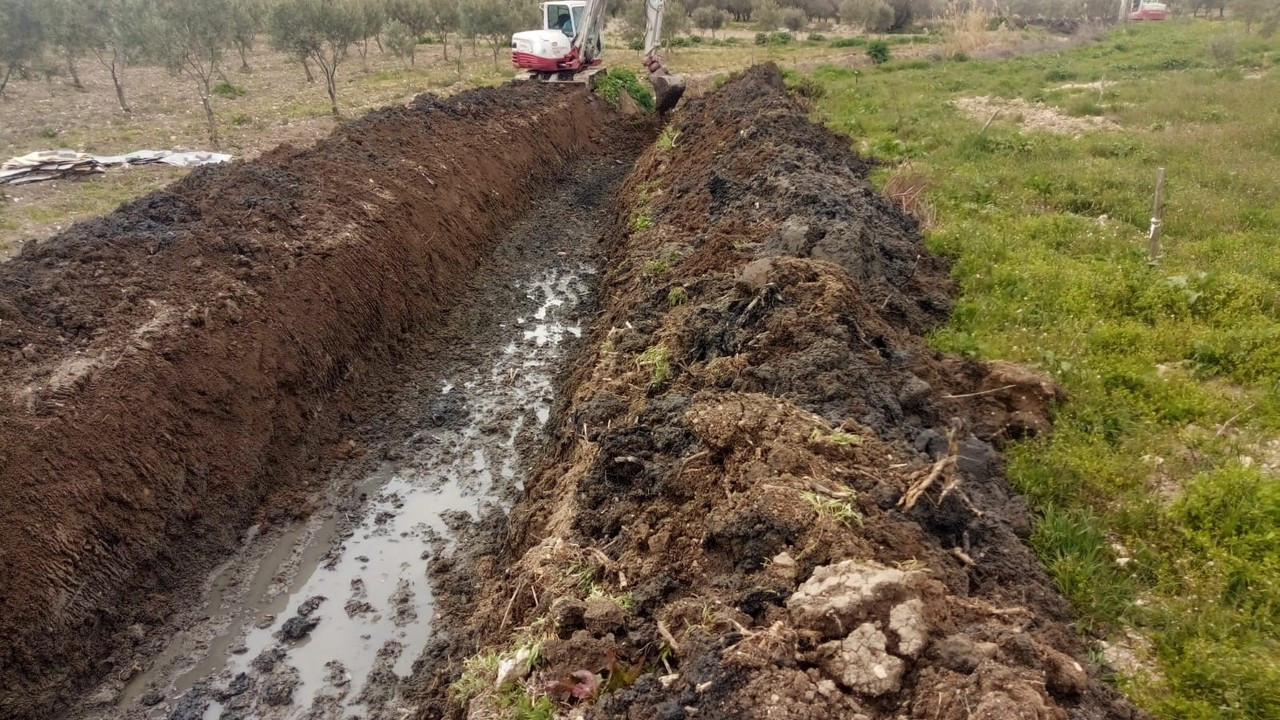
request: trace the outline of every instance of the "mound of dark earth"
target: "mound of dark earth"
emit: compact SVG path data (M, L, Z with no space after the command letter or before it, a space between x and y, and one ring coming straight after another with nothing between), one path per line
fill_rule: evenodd
M619 197L615 223L602 234L610 250L597 323L565 379L554 446L499 539L480 554L438 568L448 610L433 650L420 664L422 717L506 717L519 708L553 710L561 717L656 718L1131 718L1137 712L1099 679L1071 625L1070 610L1024 542L1030 518L1004 477L1000 444L1043 431L1059 391L1052 381L1020 369L940 356L921 337L948 315L948 264L926 251L914 222L874 191L848 140L809 122L805 105L788 94L776 67L752 68L684 109L673 122L674 147L653 146L642 156Z

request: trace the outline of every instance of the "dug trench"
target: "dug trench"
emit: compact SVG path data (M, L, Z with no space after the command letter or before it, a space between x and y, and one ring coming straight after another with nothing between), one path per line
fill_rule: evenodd
M597 254L586 241L653 129L613 113L585 91L508 85L384 110L344 125L311 149L279 148L254 161L195 173L179 183L35 245L0 267L0 661L0 718L218 716L217 676L283 649L290 657L259 679L223 712L259 717L307 710L341 715L349 704L376 710L396 704L393 689L427 639L432 608L423 565L479 507L510 505L549 411L550 378L586 307ZM328 597L318 609L310 593L319 583ZM341 596L323 583L341 576Z
M828 718L1031 719L1144 717L1104 681L1105 670L1089 662L1067 605L1028 547L1029 511L1004 478L1002 446L1045 431L1061 392L1051 379L1021 368L940 355L923 338L950 313L949 264L926 250L916 224L868 184L868 166L849 150L851 141L810 122L804 101L789 94L777 68L758 65L682 108L626 180L603 241L608 251L597 316L560 388L548 454L507 520L451 558L435 561L441 620L420 665L415 700L423 718Z

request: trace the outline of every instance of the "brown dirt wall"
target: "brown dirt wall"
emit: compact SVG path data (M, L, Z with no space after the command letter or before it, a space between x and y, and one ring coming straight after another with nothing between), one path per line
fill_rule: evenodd
M1024 502L1007 485L999 449L1006 441L1045 432L1061 390L1049 379L1020 368L939 355L922 338L950 312L949 264L927 252L915 223L873 190L847 139L811 123L804 103L787 93L777 67L758 65L682 109L673 120L674 147L653 146L642 156L619 197L597 322L565 380L552 449L489 553L439 564L445 628L419 667L421 717L511 718L522 703L548 703L560 716L612 718L864 718L995 719L1136 718L1142 716L1099 678L1071 624L1070 609L1024 542L1031 525Z
M129 669L109 667L107 641L123 627L156 626L170 613L174 588L198 578L236 545L248 524L306 512L306 494L331 455L341 424L359 409L371 379L393 371L398 348L451 304L492 239L537 199L539 185L597 144L613 116L585 92L508 85L382 110L345 125L309 150L283 146L253 161L197 171L170 187L40 243L29 244L0 270L0 685L0 717L49 717L93 678Z

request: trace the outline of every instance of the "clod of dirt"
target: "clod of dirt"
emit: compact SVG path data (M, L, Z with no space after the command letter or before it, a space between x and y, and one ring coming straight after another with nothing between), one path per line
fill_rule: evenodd
M290 674L277 674L268 680L263 687L262 699L268 706L282 706L292 703L294 691L298 684L297 676Z
M583 613L583 623L586 629L594 635L601 636L621 629L626 620L627 614L626 610L613 599L604 597L592 597L587 600Z
M297 615L304 618L310 617L327 598L320 596L313 596L300 604L297 610Z
M307 636L319 623L321 619L298 615L285 621L277 635L281 640L288 641L297 641Z

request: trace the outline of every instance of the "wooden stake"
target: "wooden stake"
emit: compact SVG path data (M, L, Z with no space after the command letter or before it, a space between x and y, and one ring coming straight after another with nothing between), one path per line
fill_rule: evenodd
M997 108L990 116L984 124L981 129L979 134L984 133L994 120L1000 113L1002 109Z
M1157 169L1156 184L1148 246L1149 258L1149 264L1154 266L1158 263L1160 255L1160 240L1162 221L1164 188L1165 184L1165 168L1161 167Z

